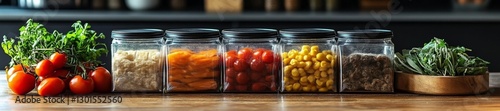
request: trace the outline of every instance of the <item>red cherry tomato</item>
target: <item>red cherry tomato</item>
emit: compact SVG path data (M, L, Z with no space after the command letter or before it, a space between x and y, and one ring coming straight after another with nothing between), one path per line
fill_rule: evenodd
M73 77L69 84L71 92L73 92L75 94L87 94L91 93L94 89L94 83L92 79L90 77L85 80L80 75L76 75L78 76Z
M273 75L268 75L265 77L265 81L268 82L272 82L274 79Z
M247 91L248 89L249 88L245 85L237 85L236 88L237 91Z
M233 78L227 77L226 76L225 81L226 83L233 84L235 83L235 80Z
M67 78L67 77L69 73L69 71L64 69L60 69L53 72L55 73L50 77L52 77Z
M14 93L19 95L23 95L29 92L34 89L35 85L35 78L33 75L27 74L23 71L19 71L15 73L9 77L8 82L9 87Z
M225 91L233 91L237 88L236 87L234 83L228 83L226 87L225 86Z
M54 69L60 69L64 67L67 61L67 57L66 54L62 54L58 52L53 53L50 57L50 60L53 64L54 65Z
M252 54L252 49L248 48L242 48L244 49L240 49L237 54L238 58L240 59L249 60L252 56L253 52Z
M109 71L103 67L98 67L92 72L90 76L92 79L94 83L94 87L96 92L104 93L111 92L112 82L112 80L111 75Z
M250 79L249 75L243 72L241 72L237 74L236 81L237 83L242 85L247 84L250 80Z
M49 75L53 74L54 70L54 66L53 63L48 60L43 60L41 61L37 64L37 65L35 69L36 74L39 76L51 76Z
M252 57L255 59L261 59L262 55L263 54L265 50L261 48L260 48L256 50L255 50Z
M262 78L262 74L257 72L252 72L254 73L251 73L250 77L252 81L258 81Z
M268 63L273 63L274 59L274 53L272 51L268 50L266 52L265 50L263 54L262 55L262 61L265 63L270 64Z
M63 92L65 87L65 85L64 81L57 77L50 77L43 80L38 87L38 94L41 96L55 96Z
M231 78L235 78L238 72L236 71L232 68L227 68L225 72L226 76L227 77Z
M262 91L266 90L267 87L266 86L264 83L254 83L252 86L252 91Z
M257 59L255 59L255 58L251 60L250 64L251 68L253 71L257 71L260 72L264 70L266 66L265 65L261 60Z
M226 51L226 56L232 56L237 57L237 52L235 50L231 50L227 52Z
M243 59L239 59L235 61L234 64L234 69L237 71L246 71L244 70L248 69L249 65L244 61L247 61Z
M23 67L19 64L17 65L12 66L14 67L9 68L7 73L6 76L6 80L8 80L10 76L14 74L14 73L19 71L23 71Z
M235 56L227 56L225 59L226 67L230 68L234 67L234 63L239 59Z

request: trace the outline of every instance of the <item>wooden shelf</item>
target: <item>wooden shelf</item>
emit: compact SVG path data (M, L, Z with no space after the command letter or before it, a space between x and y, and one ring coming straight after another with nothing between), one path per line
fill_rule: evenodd
M0 105L0 110L37 110L44 111L84 109L101 110L206 110L211 111L230 110L234 111L257 110L295 110L299 111L310 110L379 110L383 111L390 110L442 110L444 105L449 110L479 110L483 111L490 110L497 110L500 106L500 73L492 73L490 76L490 84L491 90L485 94L468 96L431 96L401 93L395 94L258 94L206 93L193 93L189 94L175 93L166 94L156 93L122 93L94 94L82 96L75 95L68 93L62 95L66 98L65 103L14 103L17 97L24 97L12 94L9 89L5 77L5 72L0 70L0 102L4 103ZM123 101L120 103L81 103L71 102L72 97L81 98L86 96L91 97L101 96L120 97ZM29 98L39 98L43 101L44 97L37 96L36 92L32 91L25 97Z

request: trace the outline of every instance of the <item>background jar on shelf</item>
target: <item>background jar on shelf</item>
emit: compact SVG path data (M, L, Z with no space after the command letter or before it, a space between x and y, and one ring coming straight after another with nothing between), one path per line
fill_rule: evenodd
M157 29L131 29L129 30L112 30L112 37L113 39L111 47L112 53L112 69L113 85L112 92L162 92L163 72L164 63L163 48L164 41L163 39L164 35L163 30Z
M394 36L390 30L372 29L366 30L359 30L339 31L338 45L338 49L340 56L340 92L377 92L381 93L394 92L393 84L394 80L393 57L394 59L394 45L390 39Z
M224 74L223 79L224 83L223 92L277 92L277 79L280 69L279 65L281 64L279 57L276 53L278 49L277 44L277 31L273 29L249 28L242 28L238 29L226 29L222 31L224 38L223 42L224 44Z
M281 92L336 92L335 76L337 59L337 55L334 49L334 45L336 33L333 29L311 28L303 28L301 29L286 29L280 30L281 38L281 42L282 74L282 81Z
M189 28L185 29L172 29L166 30L167 40L167 70L166 87L165 92L219 92L220 87L221 61L220 51L221 47L219 37L219 30L215 29L197 28Z

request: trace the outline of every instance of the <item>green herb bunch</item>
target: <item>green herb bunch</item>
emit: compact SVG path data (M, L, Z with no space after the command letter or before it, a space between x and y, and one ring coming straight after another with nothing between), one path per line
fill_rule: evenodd
M408 73L412 73L428 75L448 76L469 75L473 75L487 73L488 69L487 65L490 64L489 62L477 57L469 56L465 53L472 50L464 47L455 47L449 46L443 39L435 38L428 43L424 44L424 46L420 48L413 48L410 50L404 50L400 53L396 53L395 62L395 66L398 71L402 71Z
M22 64L25 66L31 66L35 65L40 61L44 59L48 59L49 56L55 52L63 53L67 55L68 61L65 67L74 69L75 71L80 68L90 69L89 67L101 65L101 61L97 60L102 54L106 55L108 52L106 45L103 43L98 43L97 40L105 38L104 34L94 32L96 31L90 29L91 27L88 23L83 24L79 21L75 22L71 27L74 29L65 34L61 33L55 30L50 34L42 24L35 22L31 19L29 19L24 26L19 29L20 33L19 37L9 38L3 35L3 41L1 44L5 53L12 58L10 63L10 67L16 64Z

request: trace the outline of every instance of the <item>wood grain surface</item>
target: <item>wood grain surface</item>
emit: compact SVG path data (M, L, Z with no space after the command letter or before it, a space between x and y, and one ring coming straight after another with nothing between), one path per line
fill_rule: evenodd
M479 75L457 76L433 76L416 74L412 74L397 72L396 77L397 82L396 87L397 89L410 92L419 94L440 95L467 95L480 94L485 92L489 90L489 73Z
M29 111L40 111L79 110L93 111L106 110L119 110L142 111L154 110L177 111L237 111L254 110L267 111L271 110L312 111L345 110L379 110L383 111L402 110L416 110L420 111L427 110L436 110L440 111L447 110L477 110L481 111L496 110L500 110L500 73L490 73L490 87L492 87L486 94L466 96L432 96L402 93L392 94L233 94L209 93L197 94L193 93L189 94L184 94L178 93L172 94L150 93L135 93L131 94L127 93L95 94L85 96L92 97L106 96L118 98L122 97L122 103L78 103L69 101L65 101L65 103L16 103L16 98L25 96L13 95L10 91L4 76L4 72L0 72L0 110ZM36 92L33 91L26 96L28 98L39 98L43 101L43 97L36 96ZM62 95L68 99L73 97L78 98L85 97L67 93Z

